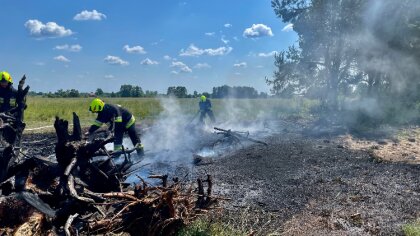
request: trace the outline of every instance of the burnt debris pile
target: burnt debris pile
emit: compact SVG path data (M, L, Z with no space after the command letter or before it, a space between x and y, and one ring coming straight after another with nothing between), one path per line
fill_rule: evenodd
M99 138L89 141L83 137L78 116L74 112L73 117L73 129L70 135L68 122L57 117L54 125L57 137L57 142L55 146L55 158L33 157L25 156L19 160L19 153L12 152L19 146L17 141L10 138L8 145L1 150L0 157L2 164L9 163L1 166L0 201L0 235L89 235L124 232L134 235L169 235L174 234L182 227L211 208L219 198L212 195L212 179L209 175L202 179L198 178L196 183L184 183L175 178L170 179L167 175L153 175L148 178L161 179L161 184L152 185L138 175L138 183L130 184L125 183L128 174L132 174L135 163L131 159L130 154L133 150L125 150L120 153L113 153L105 149L105 145L113 141L113 135L103 138ZM112 157L116 154L124 155L124 161L119 164L115 164ZM20 137L21 132L15 132L11 137Z

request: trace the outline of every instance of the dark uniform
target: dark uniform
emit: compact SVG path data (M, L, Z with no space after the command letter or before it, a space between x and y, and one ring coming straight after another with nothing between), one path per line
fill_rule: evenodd
M215 118L213 113L211 109L212 106L211 103L210 99L206 98L205 101L202 101L202 99L199 103L200 114L200 118L199 119L200 123L203 123L206 115L207 114L210 118L212 122L215 122Z
M13 87L11 84L6 87L7 88L0 87L0 112L4 112L8 111L12 108L16 106L16 100L17 90L13 88Z
M142 144L136 130L135 125L135 118L128 110L124 108L119 105L105 104L103 110L98 112L98 116L93 125L89 128L89 133L92 133L99 128L102 124L114 121L114 134L115 138L114 145L114 150L122 150L123 133L127 131L132 142L135 147Z

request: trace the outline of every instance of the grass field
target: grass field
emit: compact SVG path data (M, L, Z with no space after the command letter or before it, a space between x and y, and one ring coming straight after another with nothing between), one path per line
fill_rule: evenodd
M308 115L312 107L317 106L319 102L305 99L296 98L294 99L212 99L213 110L218 120L223 119L252 120L268 116L272 117L295 116L304 117ZM25 120L28 129L44 126L52 125L56 116L69 120L72 118L72 112L76 112L79 116L83 126L88 126L97 116L89 112L88 109L91 98L57 98L27 97L27 103L28 107L25 113ZM147 98L105 98L104 101L115 104L119 104L131 111L137 119L146 122L153 122L163 110L164 105L169 103L169 99ZM198 99L177 99L167 106L179 106L179 110L172 115L180 114L193 116L198 110Z

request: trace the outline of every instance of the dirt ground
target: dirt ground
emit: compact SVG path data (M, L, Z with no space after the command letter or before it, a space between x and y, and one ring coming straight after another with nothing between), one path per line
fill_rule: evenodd
M418 139L402 140L398 141L368 140L347 135L336 135L332 133L315 137L298 125L290 125L265 140L270 146L254 145L216 160L213 164L199 167L197 171L201 174L207 173L213 175L218 194L233 199L224 204L225 210L221 216L224 221L246 232L254 232L259 235L402 235L401 226L420 217L420 168L418 155L412 158L419 148ZM396 161L383 161L379 158ZM418 136L418 131L412 131Z
M222 204L223 209L222 214L215 214L220 220L246 232L253 232L257 235L402 235L401 226L420 217L420 170L419 151L420 133L418 128L405 129L393 138L360 138L347 134L307 132L308 126L281 123L265 140L269 146L255 144L217 158L208 164L191 168L196 175L211 174L214 179L214 194L233 199ZM25 134L22 143L28 156L47 156L54 153L55 133L39 133L37 134Z

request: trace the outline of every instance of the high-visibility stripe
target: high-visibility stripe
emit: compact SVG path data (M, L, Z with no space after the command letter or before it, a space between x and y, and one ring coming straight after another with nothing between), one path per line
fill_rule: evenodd
M122 116L119 116L115 118L115 122L120 123L123 121L122 118Z
M93 123L93 125L97 126L101 127L99 126L102 126L103 123L97 120L96 119Z
M128 128L132 126L135 122L135 117L132 115L130 119L126 125L125 128Z
M115 145L114 143L114 151L118 151L122 150L122 145Z

